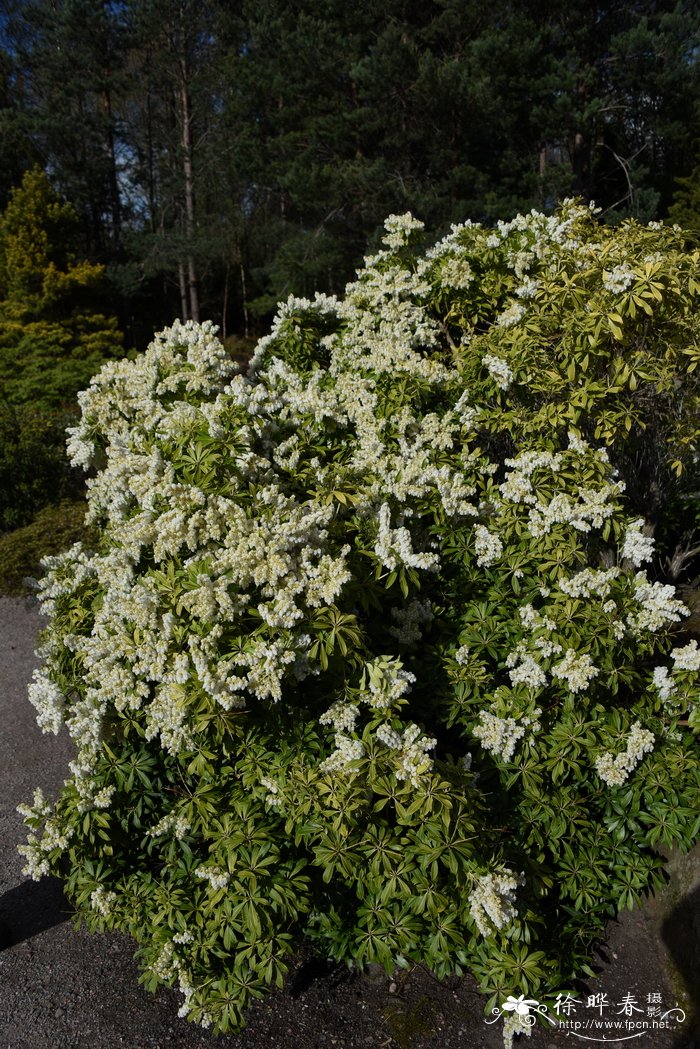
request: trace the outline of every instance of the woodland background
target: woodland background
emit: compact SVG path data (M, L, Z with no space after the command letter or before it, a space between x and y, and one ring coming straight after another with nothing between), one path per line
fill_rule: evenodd
M214 320L231 352L242 357L267 328L278 300L319 291L340 292L366 253L376 246L387 214L413 210L432 240L466 219L489 225L532 208L551 212L568 195L596 201L602 221L669 219L700 231L700 6L696 0L497 0L384 0L123 0L3 0L0 4L0 560L0 589L14 590L40 552L81 532L80 483L67 468L62 448L64 427L75 413L75 394L106 358L140 350L174 317Z

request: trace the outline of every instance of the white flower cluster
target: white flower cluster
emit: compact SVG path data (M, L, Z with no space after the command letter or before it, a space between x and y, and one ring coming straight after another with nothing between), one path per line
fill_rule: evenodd
M607 290L617 294L621 293L627 290L634 281L636 276L634 272L626 262L616 266L610 271L606 273L603 278L603 285Z
M509 675L512 685L523 684L533 690L545 688L547 681L547 675L531 654L517 652L520 660L509 669Z
M42 826L42 836L29 832L26 844L18 845L18 851L27 861L21 872L36 882L50 873L50 862L49 855L54 852L63 852L68 848L70 840L74 833L72 828L63 829L53 814L53 810L40 789L35 789L32 805L20 804L16 811L32 824L37 820Z
M184 994L184 1000L178 1011L178 1017L183 1018L189 1015L192 1010L192 1005L197 989L192 982L191 975L177 951L178 946L185 945L193 941L192 933L186 932L174 935L172 939L165 942L156 958L150 967L153 973L163 981L169 983L177 978L179 990ZM204 1010L198 1025L206 1029L212 1026L212 1016Z
M37 583L41 596L42 612L47 616L51 616L55 613L57 600L76 592L88 580L95 575L95 571L91 557L83 548L81 543L76 543L64 554L46 556L40 561L46 575Z
M383 243L393 250L398 250L410 241L413 234L421 232L424 228L424 224L409 212L400 215L393 214L386 219L384 224L387 232L383 238Z
M432 738L425 737L418 726L411 724L400 734L386 723L377 727L376 735L387 747L398 752L395 773L397 779L402 780L408 779L414 787L418 786L422 775L432 769L432 761L427 756L427 752L436 746L437 741Z
M504 462L508 469L504 481L497 487L502 499L511 504L528 506L526 527L534 538L548 535L556 524L567 524L577 531L585 533L602 526L615 512L615 498L625 489L621 481L603 481L598 488L581 486L571 490L571 482L563 478L561 485L564 489L552 495L549 490L553 479L572 456L592 456L608 469L608 458L604 449L592 451L586 443L570 432L568 452L556 452L529 450ZM537 492L544 481L547 495Z
M361 682L360 701L366 703L374 710L388 714L409 690L416 676L403 669L401 660L386 656L380 656L366 663ZM419 777L433 766L426 753L436 745L436 740L423 736L417 725L409 724L401 735L387 721L377 727L375 736L391 750L397 751L394 771L397 779L409 779L414 786L418 785ZM323 771L347 771L349 766L364 756L365 748L363 742L346 734L354 731L360 711L357 705L340 700L335 702L319 719L321 723L331 725L335 731L335 750L320 766Z
M83 417L77 427L69 429L68 454L74 465L85 466L91 464L95 451L95 435L117 427L128 448L129 424L137 417L143 417L147 427L155 431L168 411L166 404L169 395L176 393L209 393L219 388L237 369L215 337L216 328L209 321L198 325L191 321L184 324L177 322L169 329L156 337L135 368L130 361L108 362L92 380L89 388L78 395Z
M401 661L388 656L380 656L367 663L365 668L367 675L367 687L366 700L374 709L389 709L409 691L412 683L416 681L414 673L404 670Z
M364 756L365 750L363 743L359 740L355 740L341 733L336 733L335 738L336 750L318 766L322 772L346 771L351 764L359 760Z
M467 666L470 660L471 654L469 646L465 644L466 645L460 645L456 650L454 654L454 658L457 663L462 666Z
M493 355L488 354L483 357L483 363L496 384L501 390L507 390L513 381L513 375L512 371L506 362L502 359ZM522 311L522 307L513 306L511 310L517 309Z
M265 799L266 803L273 808L278 808L282 806L282 799L279 795L279 786L275 781L268 777L261 777L260 780L261 785L266 788L268 792Z
M228 884L231 876L216 866L206 867L208 866L200 866L193 871L196 877L204 879L208 881L213 889L218 889L225 888Z
M604 599L610 594L612 582L620 576L620 569L615 567L605 570L597 570L589 568L584 569L567 579L561 579L558 584L559 589L565 594L571 597L586 598L594 595Z
M671 654L676 670L681 670L696 671L700 670L700 651L697 640L693 639L686 646L672 650Z
M653 672L652 683L654 688L658 691L660 698L663 702L667 702L677 690L677 686L667 667L663 666L657 666Z
M549 533L555 524L568 524L575 529L582 532L588 532L593 528L601 528L605 521L612 516L614 508L610 500L622 491L624 487L620 481L602 485L600 489L590 489L580 488L575 499L565 492L558 493L547 503L537 502L529 512L529 530L533 537L538 537Z
M642 728L640 722L636 721L632 726L626 744L626 750L615 756L606 751L596 759L595 766L599 776L608 786L618 786L625 783L629 775L637 766L645 754L653 751L654 741L654 736L652 732Z
M540 287L540 282L537 278L529 277L524 280L522 284L515 289L515 294L517 297L525 300L534 298Z
M491 532L484 525L477 525L474 530L474 543L476 555L476 561L479 566L486 567L491 565L498 561L502 554L503 550L503 544L499 536Z
M506 328L516 325L522 319L526 312L525 308L519 303L514 302L503 311L496 320L496 323L499 327Z
M528 450L513 458L505 459L505 466L510 468L506 475L506 480L500 487L501 494L507 499L514 502L536 502L536 498L533 494L532 484L530 479L535 472L542 471L551 474L556 474L561 468L563 457L562 452L554 453L544 450Z
M652 679L652 685L659 694L661 700L669 712L677 713L679 708L691 698L679 687L674 675L682 671L697 672L700 668L700 651L697 640L693 639L685 646L672 650L670 654L674 664L673 673L665 666L658 666L654 668ZM671 700L676 695L676 701Z
M563 659L551 669L552 677L565 681L570 692L575 693L587 690L590 683L600 672L587 653L578 654L574 648L568 648L565 653Z
M633 597L640 610L632 612L627 616L626 621L633 633L656 632L671 622L680 622L682 617L690 614L689 609L675 597L675 590L673 586L656 582L651 583L645 572L640 572L635 575Z
M174 810L170 811L155 825L150 829L149 834L154 837L162 836L172 832L177 840L183 840L187 835L191 828L191 822L185 817L184 813L179 813Z
M525 735L529 727L535 732L541 727L536 719L541 714L541 710L536 709L533 717L524 716L518 721L511 717L500 718L491 712L483 710L479 712L480 723L472 729L472 734L479 740L482 747L505 762L512 760L517 744Z
M645 535L643 531L645 524L644 520L640 518L633 521L627 527L621 552L622 557L631 561L635 567L640 567L645 561L651 561L654 551L654 539L650 536Z
M436 553L418 553L414 551L410 531L404 526L395 529L391 527L391 512L388 503L383 503L379 511L378 518L379 527L375 547L375 552L384 566L392 571L400 566L419 568L435 571L439 566L439 559Z
M551 631L556 630L556 623L548 616L536 610L532 604L527 603L518 608L518 614L522 624L526 629L534 631L544 629ZM510 666L514 664L516 656L519 658L520 650L519 646L514 653L507 659L507 665Z
M445 259L441 269L441 276L444 284L458 290L465 290L473 284L474 280L474 274L468 260L454 256Z
M104 917L109 917L113 910L114 906L118 899L117 894L111 891L107 891L103 886L98 886L90 895L90 906Z
M516 890L526 883L523 875L518 876L504 868L503 870L478 876L474 888L468 897L471 915L477 927L483 936L490 937L495 929L501 929L508 925L517 915L516 900Z
M319 718L320 724L331 724L336 732L350 732L354 731L356 722L359 715L359 708L354 704L341 701L337 701L323 714Z
M532 1017L522 1016L515 1011L506 1017L503 1022L502 1032L503 1038L503 1049L513 1049L514 1037L523 1034L527 1037L531 1037L533 1026L532 1022L528 1023L528 1019Z
M391 727L387 722L377 727L376 733L376 737L388 747L397 750L401 749L402 745L402 738L401 734Z
M28 698L37 711L37 723L44 733L58 734L62 726L65 707L65 700L59 688L41 670L35 669L33 673L33 679L28 688Z

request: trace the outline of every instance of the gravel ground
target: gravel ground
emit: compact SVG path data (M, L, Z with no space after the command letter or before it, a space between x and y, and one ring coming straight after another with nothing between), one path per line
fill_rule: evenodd
M250 1012L249 1025L241 1035L217 1037L177 1018L179 996L165 991L151 996L139 986L130 940L118 935L92 936L74 927L59 883L52 878L35 883L23 879L16 846L25 836L15 805L30 798L38 785L51 797L62 784L70 751L67 739L41 735L26 697L26 687L36 662L34 651L41 618L30 600L0 598L0 761L5 774L0 817L0 1049L356 1049L501 1049L501 1021L486 1024L481 1000L471 979L438 983L420 969L391 981L383 973L360 976L301 956L284 991L272 993ZM675 860L671 885L663 897L610 925L607 942L599 957L599 978L580 990L577 1015L589 1028L536 1028L527 1049L562 1049L570 1038L594 1044L632 1040L649 1049L700 1049L700 1031L689 1015L700 1017L700 851L683 860ZM587 994L606 994L611 1009L602 1018L624 1022L623 998L632 995L640 1011L631 1014L644 1028L594 1030L589 1022L599 1014L587 1006ZM651 995L665 1012L677 1003L689 1014L684 1023L653 1029L647 1000Z

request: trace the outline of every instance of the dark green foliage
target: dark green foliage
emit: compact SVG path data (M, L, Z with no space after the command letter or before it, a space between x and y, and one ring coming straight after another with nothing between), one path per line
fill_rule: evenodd
M81 501L63 501L56 505L46 506L39 511L32 522L8 534L0 535L0 595L19 595L32 591L28 581L35 579L41 574L41 561L43 557L54 554L79 541L89 541L90 533L84 523L86 505Z
M695 0L637 0L592 6L584 0L514 0L489 6L474 0L342 4L337 0L245 0L233 6L224 0L130 0L121 4L7 0L0 57L0 128L18 154L2 163L6 181L38 159L76 209L81 225L82 249L107 264L129 339L142 345L152 324L168 323L174 315L213 318L225 334L262 329L280 299L321 289L339 291L376 240L385 214L412 209L435 234L466 218L491 223L534 207L551 211L564 196L579 195L602 206L605 219L665 217L678 179L692 170L700 94L698 21Z
M76 258L77 220L74 210L53 191L47 178L38 168L26 173L21 186L15 189L0 222L0 389L5 400L17 405L28 403L51 410L69 405L106 358L120 352L122 340L114 318L103 313L104 268Z
M49 412L37 410L31 406L18 407L0 403L0 534L28 524L37 512L47 505L79 495L83 483L76 471L71 470L65 455L65 426L75 419L65 412Z
M673 204L669 210L669 219L691 233L696 241L700 239L700 162L694 166L688 177L677 179L677 186L673 200Z
M65 453L65 428L77 415L76 395L107 358L121 351L121 337L114 318L104 314L104 267L77 259L77 219L74 209L53 191L46 176L38 168L25 173L21 186L15 189L0 220L0 534L29 524L37 511L67 498L76 499L82 491L82 481L69 467ZM5 538L7 559L0 584L16 590L23 575L37 571L40 554L49 551L54 518L39 518L28 532ZM76 529L69 513L69 527L56 529L57 549Z

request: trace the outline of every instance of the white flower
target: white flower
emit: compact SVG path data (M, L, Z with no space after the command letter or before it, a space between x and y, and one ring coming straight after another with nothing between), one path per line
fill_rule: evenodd
M527 728L531 727L536 732L539 728L539 723L532 718L526 717L521 718L519 722L511 717L501 718L488 711L482 710L479 714L480 724L476 725L472 730L473 735L480 741L482 747L504 761L509 762L512 758L518 743L525 735ZM541 712L538 708L535 712L536 718Z
M503 544L500 538L496 535L492 533L483 525L477 525L474 530L474 540L475 550L477 555L476 560L478 565L485 567L495 563L500 557L503 551Z
M662 701L667 701L677 689L676 684L667 667L659 666L654 669L652 681L653 687L657 690Z
M267 789L268 793L265 800L268 805L274 808L282 806L282 800L279 796L279 786L275 781L267 777L261 777L260 780L261 785Z
M507 328L513 326L518 323L526 313L525 307L518 303L513 302L497 319L496 324L500 327Z
M507 363L503 359L487 353L483 358L482 362L486 367L490 375L500 389L506 390L511 385L513 378L513 374ZM521 307L516 308L521 309Z
M644 520L640 518L633 521L629 524L626 531L621 553L623 558L629 559L635 567L640 567L643 562L652 560L654 549L654 538L643 534Z
M628 289L635 279L635 273L625 262L615 267L610 271L604 273L603 282L603 286L608 290L616 294L623 292Z
M416 553L413 548L411 535L407 528L403 527L393 529L390 524L391 514L388 504L384 503L381 507L378 516L379 528L377 538L375 542L375 552L385 567L392 570L402 565L429 570L437 570L439 563L438 555L433 553Z
M118 898L115 892L105 890L103 886L100 886L92 892L90 896L90 905L92 909L98 911L103 917L107 917L112 913L112 909Z
M614 507L610 501L612 497L622 491L624 487L621 482L603 485L600 489L579 489L576 501L566 492L557 493L547 504L539 502L529 511L529 530L535 538L549 533L554 525L559 523L568 524L579 532L589 532L592 527L600 528L606 520L612 516Z
M416 679L412 672L404 670L401 660L386 656L380 656L366 664L367 688L363 699L376 709L388 709L404 695L410 691L410 686Z
M519 664L508 672L512 685L523 684L532 689L540 689L545 687L547 683L547 678L545 673L541 667L531 655L524 655Z
M58 734L63 724L65 705L64 697L58 687L40 670L34 669L33 674L33 680L28 687L29 700L37 712L37 723L44 733Z
M354 731L356 721L359 715L358 707L354 704L340 701L336 701L319 719L320 723L325 725L330 724L336 732L350 732Z
M593 595L605 598L609 595L612 583L620 574L620 569L615 567L605 570L598 570L587 568L576 573L572 578L559 580L559 589L565 594L572 597L580 597L587 598Z
M502 929L516 917L518 912L515 903L517 888L525 884L524 875L517 876L505 868L503 870L478 876L473 890L469 895L470 912L480 932L486 937L493 935L494 930Z
M676 670L686 670L695 671L700 670L700 651L697 640L693 639L685 647L672 650L671 657L673 658Z
M474 282L474 275L470 265L467 259L459 256L452 255L446 257L442 263L440 271L440 277L443 284L447 286L460 290L466 289Z
M341 733L336 733L335 738L336 749L329 757L322 762L319 767L322 772L347 771L349 766L363 757L365 752L364 744L359 740L354 740Z
M568 688L572 693L586 690L591 682L600 672L588 654L584 653L579 655L574 649L570 648L566 651L563 659L551 669L552 677L565 681Z
M524 1034L528 1039L532 1034L532 1024L527 1022L533 1017L526 1017L515 1012L511 1015L507 1016L504 1020L502 1031L503 1037L503 1045L504 1049L513 1049L513 1040L515 1036Z
M182 945L194 942L194 937L193 933L189 931L181 932L172 936L173 943Z
M111 802L115 789L114 785L108 785L103 788L94 795L93 799L93 804L96 809L107 809Z
M568 442L569 450L578 454L583 454L587 451L589 447L588 443L572 431L568 431Z
M654 736L651 732L642 728L640 722L636 721L632 726L626 744L626 750L614 757L610 752L605 752L596 759L595 764L599 776L608 786L618 786L625 783L629 775L639 763L645 754L653 750Z
M540 281L532 277L527 277L520 286L515 289L515 294L518 298L525 299L529 299L534 298L540 286Z
M379 726L376 731L376 735L379 740L392 749L400 750L402 746L402 738L400 734L386 723Z
M686 606L675 597L675 587L656 582L650 583L645 572L638 572L634 579L634 599L639 607L639 611L630 613L627 617L627 623L634 633L655 632L672 622L680 622L682 617L691 614Z
M213 889L218 889L225 888L228 884L231 876L216 866L206 867L208 866L200 866L193 871L196 877L204 879L208 881Z
M424 224L419 220L415 219L409 211L401 215L393 214L386 219L384 225L387 232L383 239L383 243L393 250L398 250L410 241L411 235L424 229Z
M457 663L464 666L468 665L471 655L469 645L460 645L454 653L454 658Z

